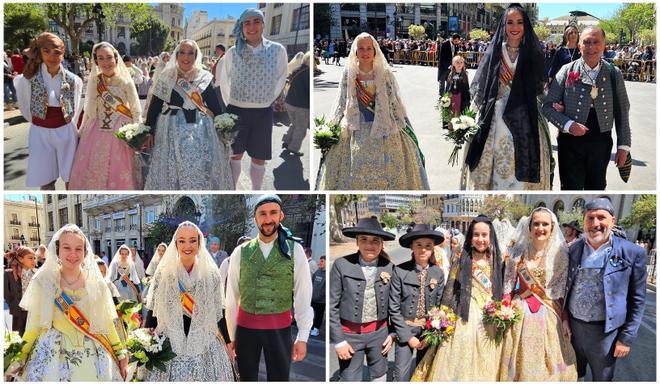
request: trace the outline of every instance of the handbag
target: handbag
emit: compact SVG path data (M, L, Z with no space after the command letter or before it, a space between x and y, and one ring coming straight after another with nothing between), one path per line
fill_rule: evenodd
M615 123L616 127L620 127L620 123L621 119L620 115L621 113L617 94L616 89L616 80L615 78L616 74L615 67L612 63L608 63L613 94L614 104L614 115ZM626 160L623 166L617 168L620 176L624 183L628 182L631 173L632 165L632 157L630 151L628 151Z

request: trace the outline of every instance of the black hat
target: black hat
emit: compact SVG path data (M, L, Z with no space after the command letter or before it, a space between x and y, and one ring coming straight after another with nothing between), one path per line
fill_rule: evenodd
M563 227L568 227L578 232L578 234L582 233L582 231L580 228L579 221L577 220L570 221L572 222L562 224Z
M608 198L602 197L588 202L585 206L583 210L583 215L592 210L605 210L609 212L614 217L614 210L613 206L611 202Z
M387 241L391 241L395 239L395 235L391 233L384 231L378 221L374 216L370 218L365 218L359 219L357 225L354 227L350 227L342 229L343 235L352 238L356 238L356 236L361 234L366 235L371 235L380 237Z
M399 238L399 244L403 247L410 248L411 244L415 239L422 238L429 238L433 239L435 245L441 244L444 240L444 235L440 232L433 230L432 225L424 224L416 224L412 229L404 235Z
M274 194L266 194L259 196L256 203L254 207L254 213L256 214L257 209L262 205L269 203L275 203L279 205L281 208L282 204L281 198L278 195Z

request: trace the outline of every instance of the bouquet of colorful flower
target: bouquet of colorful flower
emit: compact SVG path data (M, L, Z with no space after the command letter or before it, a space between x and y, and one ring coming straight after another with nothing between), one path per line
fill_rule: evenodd
M143 366L150 371L156 368L162 371L166 371L165 363L176 357L176 355L172 350L170 342L168 338L164 336L160 336L146 328L140 328L130 331L126 344L128 350L130 354L129 362L138 362L138 367Z
M477 132L479 128L476 118L476 113L468 109L466 109L461 116L450 119L450 124L444 136L445 138L454 144L454 148L451 153L448 162L452 167L457 163L460 151L463 145L471 139Z
M7 331L6 329L5 333L4 356L4 372L6 372L12 364L18 361L18 357L26 343L21 337L18 332L14 331Z
M226 145L231 145L237 135L239 130L238 121L238 116L234 114L225 113L220 115L219 115L214 118L214 125L218 136L221 141Z
M133 300L127 300L119 303L116 307L117 312L118 316L122 321L126 327L129 332L134 330L140 327L142 320L140 312L143 304Z
M444 127L448 125L451 118L451 99L449 93L445 93L438 101L436 108L440 111L442 120L443 126Z
M507 328L518 322L522 319L522 312L515 302L512 302L507 299L499 301L492 299L483 307L483 324L495 326L496 330L495 340L498 345L501 341Z
M450 307L444 305L439 307L435 306L428 311L428 316L424 331L422 332L421 337L426 344L430 346L438 346L445 342L454 334L457 316Z
M115 137L125 142L133 149L137 151L141 150L147 138L147 136L150 132L150 127L145 125L141 123L132 123L121 127L118 131L114 132Z

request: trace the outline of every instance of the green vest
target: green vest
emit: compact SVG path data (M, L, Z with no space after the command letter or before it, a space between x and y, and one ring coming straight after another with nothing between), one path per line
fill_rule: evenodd
M249 313L256 314L270 314L281 313L291 309L293 305L294 265L293 258L289 259L278 249L277 239L267 259L263 255L259 245L258 239L255 238L242 247L241 254L239 286L240 290L240 308ZM293 257L294 243L290 242L289 247Z

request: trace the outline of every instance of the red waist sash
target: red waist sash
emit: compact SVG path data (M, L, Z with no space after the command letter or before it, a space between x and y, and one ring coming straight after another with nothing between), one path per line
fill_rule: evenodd
M290 309L280 313L270 314L254 314L245 311L239 307L237 318L237 325L245 328L261 330L280 329L285 328L290 326L292 322L292 314Z
M376 321L364 323L357 323L342 319L341 322L343 332L358 334L362 334L374 332L386 326L387 326L387 320Z
M58 128L67 124L68 123L65 119L61 107L57 106L48 106L45 119L41 119L37 117L33 116L32 118L32 122L34 125L46 128Z

